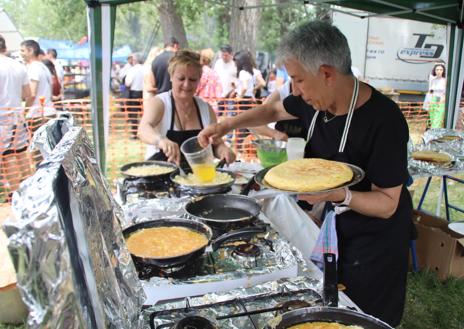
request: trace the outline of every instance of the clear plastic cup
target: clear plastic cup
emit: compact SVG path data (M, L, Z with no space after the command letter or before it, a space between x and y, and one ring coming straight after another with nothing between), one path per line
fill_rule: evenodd
M306 142L304 138L294 137L292 138L288 138L286 147L288 160L292 160L305 158L304 157L304 153L306 145Z
M204 148L200 145L196 136L190 138L183 142L180 148L192 170L194 174L200 182L209 182L214 179L216 174L216 170L214 162L214 158L211 145Z

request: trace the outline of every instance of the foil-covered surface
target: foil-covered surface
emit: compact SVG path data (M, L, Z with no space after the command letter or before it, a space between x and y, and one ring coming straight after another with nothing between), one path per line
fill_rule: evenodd
M42 138L37 137L49 152L35 174L23 182L13 198L13 211L17 220L5 223L5 231L9 237L9 249L17 272L18 282L22 297L29 310L27 325L32 328L140 328L142 324L140 313L144 295L129 253L124 243L120 221L123 217L122 211L114 201L104 177L100 173L91 144L84 130L63 122L67 130L64 136L52 139L46 129L39 134Z
M462 146L464 143L464 131L458 131L453 129L439 128L433 128L435 129L430 129L424 132L422 139L423 139L424 144L434 143L443 144L448 144L454 146L458 146L456 145ZM447 140L446 141L446 137L453 137L456 139Z
M48 122L37 129L33 136L30 147L32 149L36 149L40 151L45 160L51 152L52 152L54 148L70 128L74 126L74 120L72 114L68 112L65 112L60 114L58 118L49 120Z
M450 175L464 171L464 132L460 132L452 129L437 128L428 130L423 134L423 143L415 146L409 149L409 158L408 165L409 171L412 176L437 176ZM411 155L413 151L426 151L426 150L438 152L446 154L450 157L451 161L449 163L441 164L426 161L414 160ZM442 138L453 136L456 138L455 139L447 140Z
M287 278L268 282L248 288L240 288L226 292L212 293L197 297L188 297L181 300L168 302L153 306L144 310L145 328L150 328L150 320L155 328L169 328L183 317L195 315L204 317L222 329L236 329L263 328L268 322L281 314L284 303L293 300L305 301L309 306L322 305L320 292L321 288L320 281L301 276L293 278ZM256 313L249 316L245 315L237 316L245 311Z
M182 197L180 198L172 198L150 199L140 199L135 202L126 204L122 206L124 213L123 227L125 227L149 220L165 218L177 218L185 216L185 206L191 198L189 197Z
M251 241L262 245L261 252L258 260L252 259L249 264L244 260L236 260L231 254L233 250L226 248L212 252L208 247L207 251L213 259L215 269L213 270L206 266L199 271L197 275L186 278L178 279L170 277L153 277L149 279L150 286L168 285L179 285L203 283L222 280L233 280L248 276L267 274L278 270L296 266L303 272L306 270L304 261L300 251L293 247L274 230L269 226L266 232L258 235L256 241ZM184 197L180 198L170 198L141 200L137 202L123 206L125 217L125 226L129 226L137 223L160 218L184 218L196 220L188 215L185 211L185 206L192 197ZM263 214L259 214L259 219L264 222L270 222ZM264 241L272 241L272 248L266 247ZM208 264L210 258L205 257Z
M304 271L304 262L300 252L286 241L278 237L277 233L270 228L261 238L258 234L256 241L252 239L252 243L258 244L261 249L261 255L255 259L236 259L233 255L233 248L221 248L216 251L206 250L210 254L204 256L206 265L201 268L197 274L187 278L160 277L156 276L150 278L147 284L155 287L168 285L172 286L181 285L197 284L230 280L231 281L243 278L274 273L275 271L291 268L297 268L301 271ZM264 242L260 242L260 238L266 239L262 241L272 241L272 247L266 247ZM212 257L213 261L209 261Z

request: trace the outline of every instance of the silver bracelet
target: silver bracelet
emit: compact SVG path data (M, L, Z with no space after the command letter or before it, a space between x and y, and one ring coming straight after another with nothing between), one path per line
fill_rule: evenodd
M345 199L341 202L339 203L333 202L331 203L335 206L349 206L350 203L352 199L352 193L347 187L342 188L345 190Z

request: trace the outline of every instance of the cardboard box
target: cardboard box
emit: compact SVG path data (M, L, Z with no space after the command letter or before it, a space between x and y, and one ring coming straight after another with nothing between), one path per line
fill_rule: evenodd
M418 263L420 269L428 269L435 272L440 279L445 279L451 276L459 278L464 277L464 236L458 234L448 229L448 221L442 218L437 217L422 211L414 211L413 218L418 233L418 237L416 244Z

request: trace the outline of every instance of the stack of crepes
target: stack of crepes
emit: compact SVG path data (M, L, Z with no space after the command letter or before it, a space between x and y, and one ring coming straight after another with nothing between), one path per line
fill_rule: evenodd
M313 192L322 191L338 187L350 182L353 178L353 172L349 166L341 162L327 160L314 158L291 160L278 165L270 169L264 177L265 182L275 188L286 191L305 192Z

